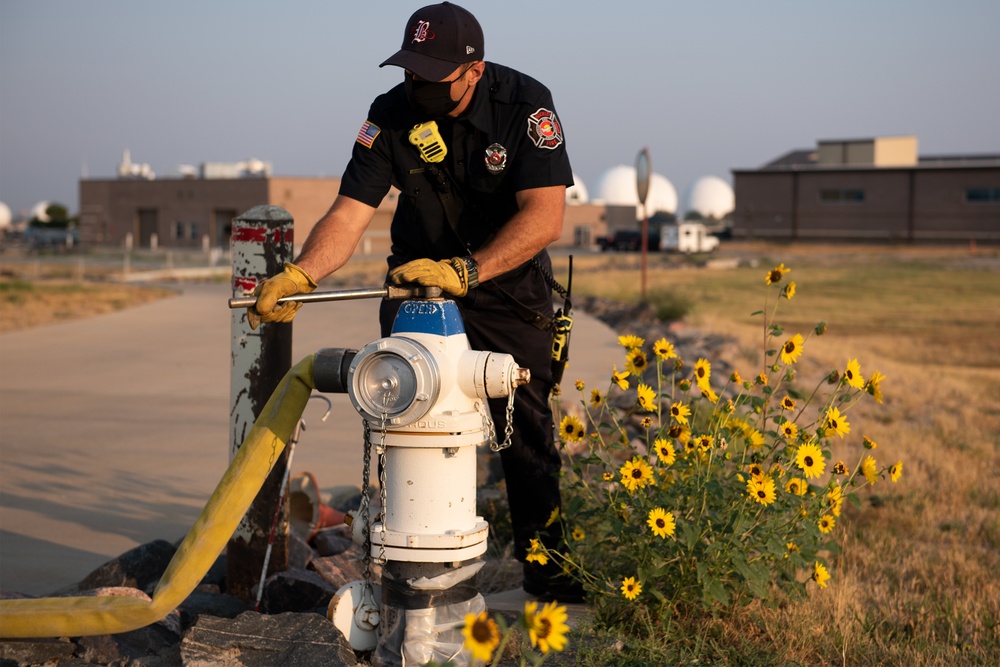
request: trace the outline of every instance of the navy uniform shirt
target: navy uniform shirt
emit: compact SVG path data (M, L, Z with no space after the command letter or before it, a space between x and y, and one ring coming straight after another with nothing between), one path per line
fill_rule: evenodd
M470 106L460 118L437 121L448 150L443 164L461 203L461 216L455 229L449 223L427 165L408 138L411 129L424 120L409 106L402 83L380 96L372 103L367 120L360 129L339 193L376 208L393 185L401 191L391 226L392 254L389 260L390 268L417 258L442 259L469 254L485 244L518 210L515 193L521 190L574 183L560 122L556 116L549 89L537 81L513 69L487 62L484 75L476 86ZM525 272L523 268L498 280L513 288Z

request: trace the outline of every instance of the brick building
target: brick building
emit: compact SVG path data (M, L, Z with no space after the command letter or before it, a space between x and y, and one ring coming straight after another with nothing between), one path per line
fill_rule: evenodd
M917 137L907 136L852 140L819 141L815 150L794 150L760 168L733 170L735 199L733 238L780 240L829 240L919 242L1000 242L1000 155L917 156Z

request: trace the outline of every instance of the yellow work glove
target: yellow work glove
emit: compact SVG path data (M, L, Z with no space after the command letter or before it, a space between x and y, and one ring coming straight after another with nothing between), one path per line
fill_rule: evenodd
M247 316L251 329L256 329L261 322L290 322L302 304L298 302L287 302L278 304L279 299L297 294L307 294L316 289L317 284L305 271L289 262L284 264L284 271L266 280L255 288L253 294L258 297L255 306L247 307Z
M465 262L457 257L450 260L444 260L436 261L428 259L421 259L410 261L391 270L389 275L394 284L414 283L427 287L438 287L450 294L461 297L468 293L468 273Z

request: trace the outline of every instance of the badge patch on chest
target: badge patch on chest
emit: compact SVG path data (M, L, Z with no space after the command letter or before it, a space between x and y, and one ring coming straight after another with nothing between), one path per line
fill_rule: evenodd
M540 108L529 116L527 132L529 137L538 148L554 149L563 143L563 136L561 126L554 112L544 108Z
M504 170L507 162L507 151L500 143L493 143L485 151L485 155L484 159L485 165L489 172L493 174L498 174Z

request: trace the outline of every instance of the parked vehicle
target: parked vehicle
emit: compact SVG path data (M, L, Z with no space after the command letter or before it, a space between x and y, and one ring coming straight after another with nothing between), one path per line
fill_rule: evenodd
M642 237L641 231L635 230L620 230L611 235L597 238L597 243L602 251L637 251L641 250ZM647 235L647 250L654 252L659 251L661 246L661 238L659 232L650 230Z
M711 252L717 249L720 242L718 237L709 233L705 225L699 222L683 222L676 225L665 225L661 228L660 245L660 250L687 253L696 253Z

